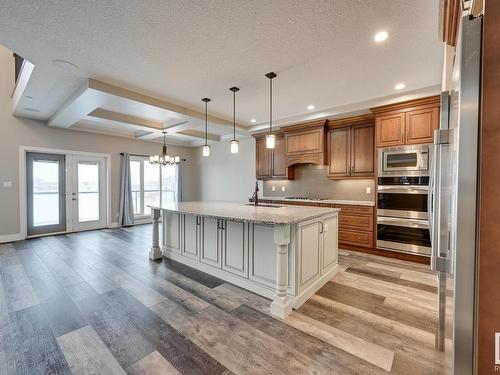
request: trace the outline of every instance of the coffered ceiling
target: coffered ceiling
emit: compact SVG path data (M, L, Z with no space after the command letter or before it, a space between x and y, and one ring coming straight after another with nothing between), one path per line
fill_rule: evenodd
M50 126L74 127L82 130L126 133L137 138L155 140L163 128L168 128L173 142L195 146L203 142L204 119L202 97L211 97L209 136L214 142L229 137L232 132L232 94L228 87L238 86L236 114L240 137L267 124L269 109L269 88L265 72L274 71L279 75L274 81L274 114L278 124L362 110L378 103L438 92L441 79L442 46L438 39L438 0L319 0L245 1L241 0L183 1L147 1L119 0L97 1L25 1L5 0L0 2L0 43L33 63L34 69L16 106L16 115L44 120ZM380 44L373 41L374 34L382 30L388 31L389 38ZM396 92L395 85L402 82L407 86ZM315 110L306 109L313 103Z

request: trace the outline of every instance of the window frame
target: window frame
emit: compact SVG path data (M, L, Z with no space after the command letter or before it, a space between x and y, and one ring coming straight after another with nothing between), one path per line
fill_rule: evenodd
M136 208L134 204L134 219L142 219L151 217L151 213L149 214L145 213L145 209L146 207L144 199L145 197L144 174L144 164L149 163L149 159L147 157L137 156L130 156L130 163L135 162L140 162L139 175L139 189L140 209L136 214ZM163 194L165 192L173 192L175 198L180 193L176 190L170 190L164 189L163 184L163 168L170 166L165 166L159 165L159 197L160 205L162 204ZM132 190L133 195L138 190ZM177 181L179 177L176 170L177 177L176 175ZM157 191L155 190L148 190L148 192L153 191ZM173 166L176 168L178 166ZM137 202L137 199L134 201ZM178 187L178 180L177 185Z

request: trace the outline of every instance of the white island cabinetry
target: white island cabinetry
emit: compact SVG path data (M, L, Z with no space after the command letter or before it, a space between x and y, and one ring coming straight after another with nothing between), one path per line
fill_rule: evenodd
M273 299L270 312L284 318L293 308L297 308L332 277L338 270L337 256L338 252L337 235L338 209L295 207L256 207L235 203L211 202L187 202L165 207L153 207L153 217L161 212L163 216L163 238L161 251L153 246L149 257L155 259L164 256L198 269L258 294Z

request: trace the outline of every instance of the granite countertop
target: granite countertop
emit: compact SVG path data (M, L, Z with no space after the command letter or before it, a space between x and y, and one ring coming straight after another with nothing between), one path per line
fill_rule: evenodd
M330 214L337 213L340 209L321 207L295 206L288 206L286 205L278 207L254 206L247 203L194 201L188 202L172 203L159 206L150 205L151 208L169 211L203 216L217 218L245 221L249 221L262 224L291 224L310 219L316 218Z
M375 206L375 202L373 201L349 200L333 199L323 199L319 200L307 199L292 199L280 197L259 197L260 200L270 201L285 202L302 202L306 203L325 204L337 204L352 205L371 206Z

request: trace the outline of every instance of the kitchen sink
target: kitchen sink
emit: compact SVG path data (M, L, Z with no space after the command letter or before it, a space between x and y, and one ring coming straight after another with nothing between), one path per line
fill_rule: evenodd
M259 205L255 207L262 207L277 208L281 208L285 207L281 205L267 204L257 204ZM254 206L254 204L252 203L248 203L244 205L250 206Z

